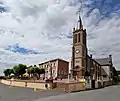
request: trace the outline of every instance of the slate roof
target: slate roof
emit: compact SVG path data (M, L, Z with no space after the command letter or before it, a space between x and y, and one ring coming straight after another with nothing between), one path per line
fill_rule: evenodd
M104 75L108 75L102 67L101 68L101 75L103 76Z
M101 65L110 65L110 58L98 58L100 59L94 59Z
M40 63L39 65L46 64L44 63L52 62L58 60L59 61L63 61L69 63L68 61L58 58L50 60Z

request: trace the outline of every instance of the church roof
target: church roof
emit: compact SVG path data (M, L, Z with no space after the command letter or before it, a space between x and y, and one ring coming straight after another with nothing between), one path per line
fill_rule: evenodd
M55 58L57 59L53 59L43 62L42 62L38 65L41 65L51 62L59 60L57 61L63 61L69 63L69 62L60 58Z
M104 75L108 75L102 67L101 68L101 75L103 76Z
M110 65L110 58L98 58L100 59L94 59L101 65Z

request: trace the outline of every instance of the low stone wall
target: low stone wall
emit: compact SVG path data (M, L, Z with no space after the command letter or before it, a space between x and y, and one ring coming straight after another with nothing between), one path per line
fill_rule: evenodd
M29 88L33 88L42 89L47 89L45 87L45 83L27 83L27 87Z
M1 80L1 83L8 85L11 85L11 82L6 80Z
M25 82L22 82L10 81L11 82L11 86L14 86L25 87Z
M86 89L85 86L84 82L76 82L72 83L57 83L57 88L60 89L60 88L64 90L66 92L70 92L81 91Z
M12 81L6 80L1 80L1 83L12 86L25 87L31 88L42 89L47 89L45 87L45 83L37 83L23 82ZM54 85L48 84L49 88L53 89L51 88L54 88L52 86Z
M103 81L103 83L104 87L112 85L112 81Z

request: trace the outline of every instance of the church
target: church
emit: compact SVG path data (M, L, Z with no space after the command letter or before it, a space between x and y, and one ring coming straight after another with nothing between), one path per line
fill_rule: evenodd
M88 55L87 42L87 38L86 38L87 36L86 29L83 28L82 20L79 14L79 17L78 24L76 28L73 28L73 41L72 52L71 69L71 77L75 79L75 80L82 81L89 77L90 80L98 81L103 79L104 75L105 77L109 76L109 80L111 80L112 76L112 62L109 61L110 65L108 68L109 73L107 74L105 70L102 67L99 61L96 61L99 59L93 59L92 54ZM111 58L111 55L108 56Z

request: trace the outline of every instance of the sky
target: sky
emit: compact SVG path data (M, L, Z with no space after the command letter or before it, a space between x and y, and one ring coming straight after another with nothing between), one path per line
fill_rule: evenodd
M71 60L72 42L72 30L77 24L78 14L77 16L77 12L81 7L81 19L82 17L84 27L87 31L87 43L89 54L93 54L93 58L100 58L107 57L112 54L114 66L118 69L120 69L120 40L120 0L82 0L82 7L81 4L81 0L0 0L0 71L2 71L6 68L9 68L17 64L21 63L29 65L38 64L43 61L56 58L61 58L69 61Z

